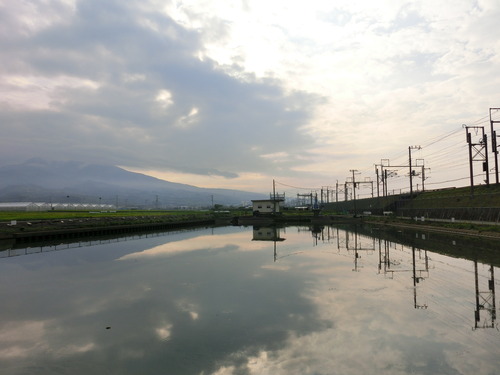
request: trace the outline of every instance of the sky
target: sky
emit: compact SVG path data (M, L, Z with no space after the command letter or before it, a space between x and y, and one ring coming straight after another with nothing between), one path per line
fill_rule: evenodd
M0 125L0 165L17 164L33 157L110 164L171 181L199 186L270 192L275 179L276 189L291 194L341 187L345 182L364 181L357 190L361 197L373 194L376 164L395 167L387 183L389 192L409 189L409 151L416 167L414 184L428 188L468 185L469 181L468 147L463 126L483 126L490 140L490 108L500 107L500 41L498 34L500 3L496 0L361 1L351 0L269 1L183 0L44 0L18 1L0 0ZM484 179L476 156L474 173L478 184ZM500 111L492 110L492 118L500 120ZM473 140L482 130L472 128Z

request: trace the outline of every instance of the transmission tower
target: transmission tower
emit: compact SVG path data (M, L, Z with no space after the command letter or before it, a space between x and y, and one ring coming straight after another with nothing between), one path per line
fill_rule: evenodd
M496 130L494 130L494 124L496 123L500 123L500 121L498 120L493 120L492 116L493 112L495 112L500 111L500 108L490 108L489 111L490 123L491 137L492 147L492 151L494 155L495 169L495 175L496 181L495 179L496 184L499 184L499 175L498 154L499 154L497 141L497 137Z
M489 187L489 173L488 160L487 139L487 135L485 134L484 127L480 126L471 126L463 125L466 131L466 137L469 148L469 158L470 174L471 196L473 196L474 188L474 179L473 162L476 161L482 162L482 168L486 175L486 183ZM477 136L480 130L481 132L481 136L477 142L473 142L471 133L469 129L474 129Z

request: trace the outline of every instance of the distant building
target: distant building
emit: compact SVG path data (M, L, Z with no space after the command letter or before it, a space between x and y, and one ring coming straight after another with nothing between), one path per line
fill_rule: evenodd
M254 215L265 214L280 214L285 201L285 194L271 194L269 199L256 200L252 200L252 206Z
M0 211L26 211L30 212L35 211L84 211L93 210L97 211L110 210L114 210L117 208L115 206L107 204L95 204L75 203L45 202L0 202Z
M48 203L38 202L0 202L0 211L46 211L50 209L50 205Z

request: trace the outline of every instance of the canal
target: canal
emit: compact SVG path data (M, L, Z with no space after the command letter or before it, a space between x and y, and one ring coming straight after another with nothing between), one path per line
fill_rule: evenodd
M168 374L225 375L234 374L341 375L376 374L497 374L500 363L500 329L497 318L500 277L500 242L393 229L348 225L342 226L245 227L231 226L155 233L0 251L0 369L4 375L33 374Z

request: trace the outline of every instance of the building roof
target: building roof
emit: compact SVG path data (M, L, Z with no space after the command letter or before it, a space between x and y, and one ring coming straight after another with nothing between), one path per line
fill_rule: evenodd
M256 200L252 200L252 202L276 202L283 201L283 199L260 199Z

